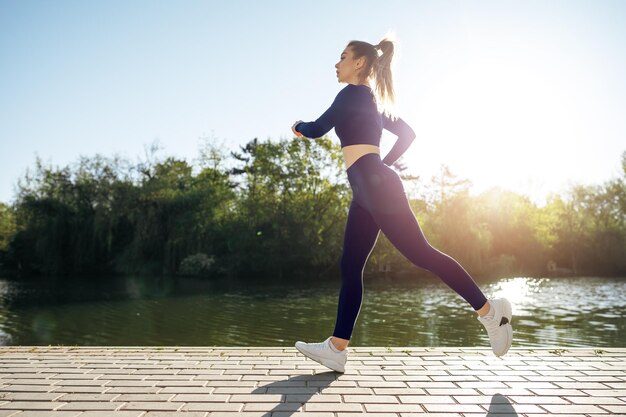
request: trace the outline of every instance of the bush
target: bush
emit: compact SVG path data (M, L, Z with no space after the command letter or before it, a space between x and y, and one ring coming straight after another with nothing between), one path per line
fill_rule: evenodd
M206 276L212 271L212 267L215 262L214 258L203 253L199 253L188 256L181 261L178 272L179 275L188 276Z

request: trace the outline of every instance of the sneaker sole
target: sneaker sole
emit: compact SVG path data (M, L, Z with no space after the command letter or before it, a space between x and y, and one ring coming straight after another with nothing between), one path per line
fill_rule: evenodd
M510 348L512 344L512 339L513 335L512 326L508 323L502 326L505 326L507 337L507 343L506 348L503 352L499 353L494 352L494 354L498 357L502 356L506 354Z
M503 315L505 318L506 316L509 321L509 325L511 323L512 319L512 307L510 303L507 299L504 299L505 302L503 303L504 307L504 313Z
M505 350L501 353L495 355L499 357L507 353L512 344L513 332L511 323L512 319L512 307L510 303L507 299L504 299L503 308L503 317L507 318L509 322L504 325L506 329L507 337L507 346Z
M302 354L311 359L337 372L345 373L345 367L338 363L329 359L319 357L308 352L302 350L296 345L296 349L302 353Z

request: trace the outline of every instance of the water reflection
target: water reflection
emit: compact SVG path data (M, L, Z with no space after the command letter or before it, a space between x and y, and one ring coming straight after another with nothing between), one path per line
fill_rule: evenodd
M542 289L542 283L550 280L548 279L537 279L522 277L517 277L499 281L491 286L491 292L494 297L504 297L510 300L516 314L516 315L525 314L524 307L528 306L532 307L535 301L534 296L537 293L541 293Z
M0 281L0 345L138 345L293 346L294 340L319 341L328 337L334 328L340 283L336 281L254 285L229 281L206 281L190 279L134 278L101 282L46 283ZM626 347L626 279L594 278L534 278L514 277L481 286L488 297L506 296L513 303L515 336L514 346ZM366 278L364 300L351 343L355 346L488 346L488 339L475 314L464 300L437 279L418 279Z

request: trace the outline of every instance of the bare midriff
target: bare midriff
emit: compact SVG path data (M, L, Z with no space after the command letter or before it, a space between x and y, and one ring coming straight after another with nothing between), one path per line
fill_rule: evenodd
M344 160L346 165L346 170L360 158L366 154L373 153L380 154L380 149L377 145L363 144L357 144L353 145L349 145L342 148L344 156Z

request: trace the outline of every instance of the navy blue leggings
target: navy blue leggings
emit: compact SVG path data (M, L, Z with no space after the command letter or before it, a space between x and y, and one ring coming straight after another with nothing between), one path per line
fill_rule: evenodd
M363 269L381 230L392 244L412 263L435 274L469 303L477 311L488 301L472 278L456 260L432 247L425 238L408 202L401 179L395 171L383 163L378 154L371 153L363 156L348 168L347 174L353 193L346 226L341 264L342 283L339 298L337 319L333 336L349 340L362 304L363 292Z

